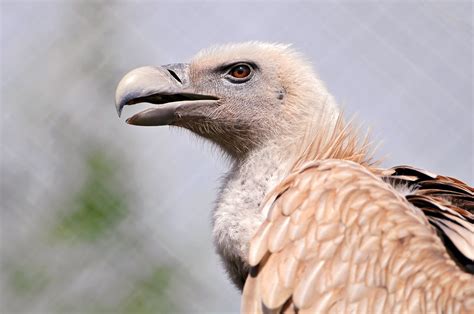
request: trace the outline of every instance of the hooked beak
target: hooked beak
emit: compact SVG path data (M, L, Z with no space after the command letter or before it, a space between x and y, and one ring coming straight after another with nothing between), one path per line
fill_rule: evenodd
M204 116L208 113L210 108L214 108L218 106L218 97L196 93L190 85L189 76L189 64L173 64L160 67L152 67L148 66L135 69L126 74L119 83L116 90L115 103L118 115L120 116L124 106L140 103L149 103L157 105L156 107L147 109L136 114L126 120L127 124L146 126L173 125L181 119L200 117Z

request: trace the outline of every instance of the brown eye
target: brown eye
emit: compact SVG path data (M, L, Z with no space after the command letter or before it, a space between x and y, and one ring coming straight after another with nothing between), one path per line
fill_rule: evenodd
M247 65L243 64L239 64L241 65L234 66L229 72L230 75L235 78L239 79L243 79L249 76L251 72L251 68Z

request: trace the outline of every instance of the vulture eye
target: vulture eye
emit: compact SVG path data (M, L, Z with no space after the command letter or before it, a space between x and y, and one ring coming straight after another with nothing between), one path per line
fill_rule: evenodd
M229 70L229 71L227 76L233 81L240 83L246 81L250 78L250 74L252 73L252 69L249 65L245 64L239 64L234 66Z

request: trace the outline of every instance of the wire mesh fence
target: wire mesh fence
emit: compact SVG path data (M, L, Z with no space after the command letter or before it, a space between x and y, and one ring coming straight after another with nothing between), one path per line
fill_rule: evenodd
M1 104L1 309L2 313L105 313L238 312L240 295L228 281L212 247L210 215L221 175L227 167L225 159L186 132L165 128L131 128L117 118L113 104L115 86L125 72L138 66L186 61L197 51L212 44L250 40L292 43L307 56L348 114L358 113L359 120L372 127L375 137L384 141L379 155L388 155L386 164L409 163L473 183L472 26L472 3L459 1L413 3L404 1L310 2L263 1L234 4L229 2L75 1L2 1L1 6Z

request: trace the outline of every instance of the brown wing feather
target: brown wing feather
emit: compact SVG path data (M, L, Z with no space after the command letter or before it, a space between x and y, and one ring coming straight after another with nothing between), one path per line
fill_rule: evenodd
M262 207L268 218L250 243L249 263L253 267L243 291L242 311L251 313L268 312L284 312L311 313L334 312L440 312L465 313L474 311L474 280L472 276L462 271L452 262L439 238L425 217L388 184L362 166L352 162L339 160L327 160L308 164L291 175L268 195Z
M474 189L463 182L450 177L437 175L423 170L408 166L398 166L385 171L385 178L395 186L399 185L403 185L409 188L406 198L410 203L423 210L429 221L436 229L439 235L442 239L449 253L459 266L470 273L474 273Z

